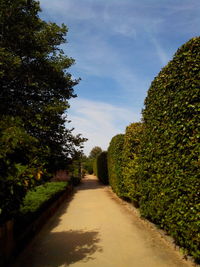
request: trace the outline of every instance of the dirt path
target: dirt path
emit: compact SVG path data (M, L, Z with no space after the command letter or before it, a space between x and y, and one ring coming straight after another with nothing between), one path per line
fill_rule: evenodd
M101 186L93 176L87 176L84 180L83 184L79 187L71 200L63 204L56 214L49 221L38 235L19 258L14 267L58 267L62 266L85 267L176 267L188 267L193 265L183 260L182 260L179 254L167 244L167 242L161 238L159 234L143 222L133 211L129 210L123 202L118 200L108 187Z

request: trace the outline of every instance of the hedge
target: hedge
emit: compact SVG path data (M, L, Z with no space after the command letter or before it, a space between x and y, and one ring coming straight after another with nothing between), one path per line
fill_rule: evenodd
M124 186L124 197L125 197L131 200L134 204L138 206L140 194L139 191L139 186L138 167L139 167L138 163L138 159L140 151L140 146L142 134L143 124L138 122L139 123L133 123L129 125L126 129L125 136L124 135L123 156L123 167L122 171L123 175L122 174Z
M108 169L109 183L111 186L113 190L118 196L123 197L124 195L124 187L122 173L122 161L123 161L122 157L122 153L124 142L124 136L123 134L119 134L115 136L114 136L111 141L108 150L108 155L107 153L108 161Z
M20 211L16 219L16 228L18 231L24 227L25 227L40 215L46 207L56 199L61 193L65 191L68 186L68 182L48 182L44 184L39 186L38 186L33 190L28 191L21 206Z
M200 236L199 232L200 226L200 158L199 159L200 151L200 80L200 37L192 39L181 47L177 52L172 60L161 71L152 83L145 101L145 107L143 111L144 133L141 146L140 171L142 197L140 201L140 207L143 215L162 227L171 235L175 238L176 243L184 248L186 252L193 256L196 260L200 262Z
M108 175L107 158L107 153L108 152L104 151L102 152L98 155L96 160L97 174L98 179L104 184L108 184L109 183L108 179Z
M97 175L97 158L94 158L93 161L93 173L96 177Z

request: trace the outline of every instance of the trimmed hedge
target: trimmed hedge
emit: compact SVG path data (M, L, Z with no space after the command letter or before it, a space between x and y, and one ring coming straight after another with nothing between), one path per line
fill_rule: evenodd
M162 70L152 83L145 101L145 108L143 112L143 119L145 125L141 148L142 157L140 159L141 193L140 207L143 215L162 227L171 235L175 238L177 244L183 247L187 253L193 256L196 260L200 262L200 177L200 141L199 143L200 135L200 37L192 39L181 47L177 52L172 60Z
M138 167L139 167L138 163L138 159L140 151L140 147L141 139L142 135L143 125L142 123L132 123L126 128L126 132L124 137L123 154L123 167L122 171L123 175L122 175L124 183L124 188L123 193L124 197L130 199L134 204L138 206L140 194L139 193L139 186Z
M108 169L109 183L111 186L113 190L118 196L123 197L124 195L123 191L124 189L123 179L122 174L122 163L123 159L122 157L122 153L124 142L124 134L119 134L115 136L114 136L111 141L108 150L108 155L107 153L108 161Z
M93 173L96 177L97 175L97 158L94 158L93 161Z
M97 176L100 181L104 184L108 184L109 183L108 179L108 175L107 160L107 153L108 152L104 151L102 152L98 155L96 160L97 172Z
M19 228L23 230L23 227L25 227L42 213L43 210L51 203L63 192L67 189L68 185L68 182L48 182L44 184L39 186L38 186L33 190L28 191L21 206L20 211L16 219L17 226L16 224L16 226L19 231Z

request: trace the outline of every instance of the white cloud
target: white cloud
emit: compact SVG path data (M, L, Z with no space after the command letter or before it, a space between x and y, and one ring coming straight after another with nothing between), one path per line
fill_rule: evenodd
M86 143L84 152L88 155L91 150L94 146L99 146L103 149L106 150L112 137L120 133L124 133L125 129L130 123L135 122L140 120L140 114L136 114L128 108L115 106L107 103L88 100L85 99L78 98L70 101L71 107L69 111L69 118L72 122L71 121L71 126L75 127L74 133L81 133L85 137L89 139Z
M95 11L90 4L86 4L82 1L60 0L40 0L42 10L47 10L50 16L54 14L55 16L59 15L61 17L66 17L67 19L86 20L96 18L96 13Z
M160 61L163 66L166 65L170 58L164 50L158 40L151 34L150 35L150 39L155 48L157 55Z
M76 38L72 45L71 43L67 44L66 49L71 56L76 59L76 64L75 68L81 75L84 78L85 75L91 76L106 77L111 79L116 82L116 83L122 91L127 92L132 94L139 90L144 91L147 89L147 81L144 79L141 80L137 75L136 70L137 70L137 66L134 67L134 61L131 66L126 62L126 58L130 56L126 50L121 47L117 47L112 43L102 38L100 34L91 35L87 29L81 32Z

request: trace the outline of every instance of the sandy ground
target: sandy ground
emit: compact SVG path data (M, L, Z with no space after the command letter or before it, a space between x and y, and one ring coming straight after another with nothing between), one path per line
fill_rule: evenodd
M130 204L126 204L115 196L108 187L103 186L99 184L95 177L88 175L77 189L71 200L66 201L49 221L26 249L20 256L14 265L16 267L57 267L62 266L85 267L186 267L193 266L193 264L182 259L180 254L155 230L138 217L137 213L130 209Z

